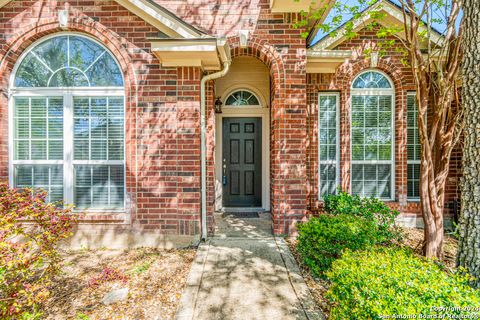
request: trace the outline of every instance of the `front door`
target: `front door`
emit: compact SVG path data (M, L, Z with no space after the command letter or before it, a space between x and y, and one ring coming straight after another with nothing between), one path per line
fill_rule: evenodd
M262 174L261 170L262 166L262 159L261 155L262 149L261 141L262 123L262 119L257 117L247 118L230 118L223 118L223 156L222 161L223 207L262 207L262 200L261 196L262 192Z

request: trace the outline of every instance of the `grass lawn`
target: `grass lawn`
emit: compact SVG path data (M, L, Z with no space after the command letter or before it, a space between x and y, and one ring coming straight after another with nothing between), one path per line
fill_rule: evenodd
M331 306L324 296L329 287L328 281L323 279L313 277L307 268L303 264L299 255L296 250L296 243L295 239L291 238L286 240L302 272L302 274L313 296L315 301L322 310L328 317L329 311ZM412 248L417 254L421 254L423 238L423 230L410 228L402 228L403 238L401 243L398 244L401 246L406 246ZM448 268L455 269L455 261L458 245L458 241L453 237L446 235L445 237L444 250L444 260L443 262Z
M62 265L62 273L57 277L52 285L52 294L45 308L45 319L138 319L173 319L177 305L182 294L188 273L195 254L195 249L169 250L142 249L125 250L79 250L61 252L65 259ZM127 300L108 305L102 303L103 297L112 289L129 288Z

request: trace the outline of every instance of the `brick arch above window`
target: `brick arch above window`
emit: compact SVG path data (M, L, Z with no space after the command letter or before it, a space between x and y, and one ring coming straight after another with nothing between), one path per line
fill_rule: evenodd
M404 68L405 68L399 61L397 62L390 59L379 59L378 64L375 68L371 68L370 60L366 59L359 59L355 61L350 61L339 67L333 78L332 83L337 83L341 91L348 92L352 86L353 81L362 73L369 70L377 70L386 74L393 83L396 92L400 92L406 90L403 84L406 76Z
M271 90L273 94L271 98L273 100L278 100L279 104L285 96L285 78L286 80L285 67L281 55L275 50L274 46L270 44L266 41L258 38L252 35L249 40L245 48L240 47L240 41L238 37L233 37L228 39L230 44L232 59L242 56L248 56L253 57L264 63L269 70L272 83L272 87Z

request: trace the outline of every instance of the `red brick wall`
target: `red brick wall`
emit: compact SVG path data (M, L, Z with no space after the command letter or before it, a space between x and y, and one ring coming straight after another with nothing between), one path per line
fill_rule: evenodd
M306 42L300 35L301 31L293 28L292 24L297 17L295 14L286 14L270 13L268 0L237 1L219 0L154 0L159 4L186 21L212 35L228 37L233 57L242 56L252 56L263 62L270 69L271 85L271 117L270 175L271 191L270 200L275 232L279 234L288 233L294 224L305 217L307 193L306 188L306 154L305 143L307 138L306 123ZM214 149L213 140L208 140L211 142L209 150L209 199L208 204L210 209L214 201L213 180L213 155ZM246 48L240 48L237 37L239 29L250 30L250 38ZM214 114L209 112L209 121L213 121Z
M116 226L119 230L138 229L153 230L161 234L176 234L191 235L199 233L200 219L200 80L203 72L198 68L163 68L151 52L148 37L158 36L158 31L113 1L107 0L36 0L11 2L0 10L0 134L0 180L8 181L8 89L11 72L20 55L33 43L44 36L60 32L57 16L58 10L68 8L71 16L68 30L89 35L104 44L118 60L126 80L126 174L128 207L125 213L80 214L81 223ZM305 216L307 195L306 188L306 86L305 62L306 44L300 36L301 30L293 30L292 25L295 15L270 13L268 0L240 1L196 1L158 1L180 17L213 35L229 37L233 56L247 55L255 57L266 64L270 70L272 90L271 107L271 206L276 233L288 233L291 225ZM214 143L213 82L207 85L208 147L208 188L209 230L213 228L214 178ZM250 29L251 35L247 48L239 48L237 29Z
M375 31L360 31L357 38L341 43L336 49L353 51L353 56L339 67L335 74L308 74L307 79L307 96L308 112L307 123L309 132L307 146L307 166L309 180L308 185L308 206L310 210L316 210L321 206L318 197L318 94L322 91L338 91L340 95L340 183L343 190L350 190L350 89L353 79L364 70L371 68L370 60L363 55L364 50L378 48L379 39L376 38ZM406 145L407 141L406 120L406 96L409 91L415 91L413 76L409 67L404 65L401 61L402 57L401 51L391 48L383 57L379 58L377 69L386 73L394 81L395 91L395 200L388 204L402 213L408 213L421 214L418 202L407 202L407 158ZM450 174L447 183L447 189L446 204L459 197L457 184L460 173L461 151L458 147L452 155ZM451 213L450 209L446 208L446 212Z
M199 233L200 183L199 118L200 108L199 89L201 74L200 68L163 68L150 50L150 45L146 38L158 35L158 31L113 1L46 1L13 1L0 10L0 106L1 110L0 129L0 180L8 181L8 141L7 94L11 72L18 58L30 44L46 35L64 31L59 28L56 15L58 11L68 6L71 18L68 30L89 35L104 44L118 60L125 76L126 104L126 174L128 207L126 213L116 214L80 214L80 223L106 224L120 228L130 225L130 229L150 229L162 234L172 234L191 235Z
M104 44L118 60L125 77L126 103L126 171L128 207L125 213L83 214L79 217L82 223L113 226L122 230L151 230L160 234L199 235L200 228L200 80L203 74L200 68L164 68L151 52L148 38L158 36L157 30L111 0L32 0L28 1L13 1L0 10L0 153L0 180L8 181L8 89L11 72L19 57L29 45L47 35L62 31L59 27L56 16L59 9L69 8L71 18L68 30L89 35ZM362 58L354 58L342 66L335 75L307 75L305 71L306 57L306 43L300 36L301 31L291 27L297 15L270 13L268 0L237 1L225 0L155 0L177 15L212 35L228 37L233 57L252 56L263 62L270 71L271 88L270 115L270 178L271 188L270 201L275 234L289 233L295 222L305 218L307 208L318 208L317 189L316 103L318 90L337 90L341 92L342 135L342 185L349 186L349 143L348 104L350 83L356 74L368 67L369 62ZM406 203L405 109L406 91L414 89L409 71L400 62L398 53L393 52L381 60L378 67L388 73L396 85L396 202L391 204L405 212L418 212L418 205ZM214 176L214 82L207 84L207 109L208 219L209 231L213 232ZM344 44L339 49L353 49L357 52L372 44L373 34L366 32L360 38ZM248 29L251 33L247 48L239 48L238 29ZM456 174L448 182L449 200L456 193ZM459 151L454 156L458 161Z

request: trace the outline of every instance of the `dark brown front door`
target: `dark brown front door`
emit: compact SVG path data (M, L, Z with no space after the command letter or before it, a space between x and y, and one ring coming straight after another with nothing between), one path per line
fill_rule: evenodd
M261 207L262 203L261 193L262 185L261 180L262 174L261 169L262 165L261 163L262 159L261 154L262 149L261 140L261 118L223 118L223 175L222 179L223 189L223 207Z

